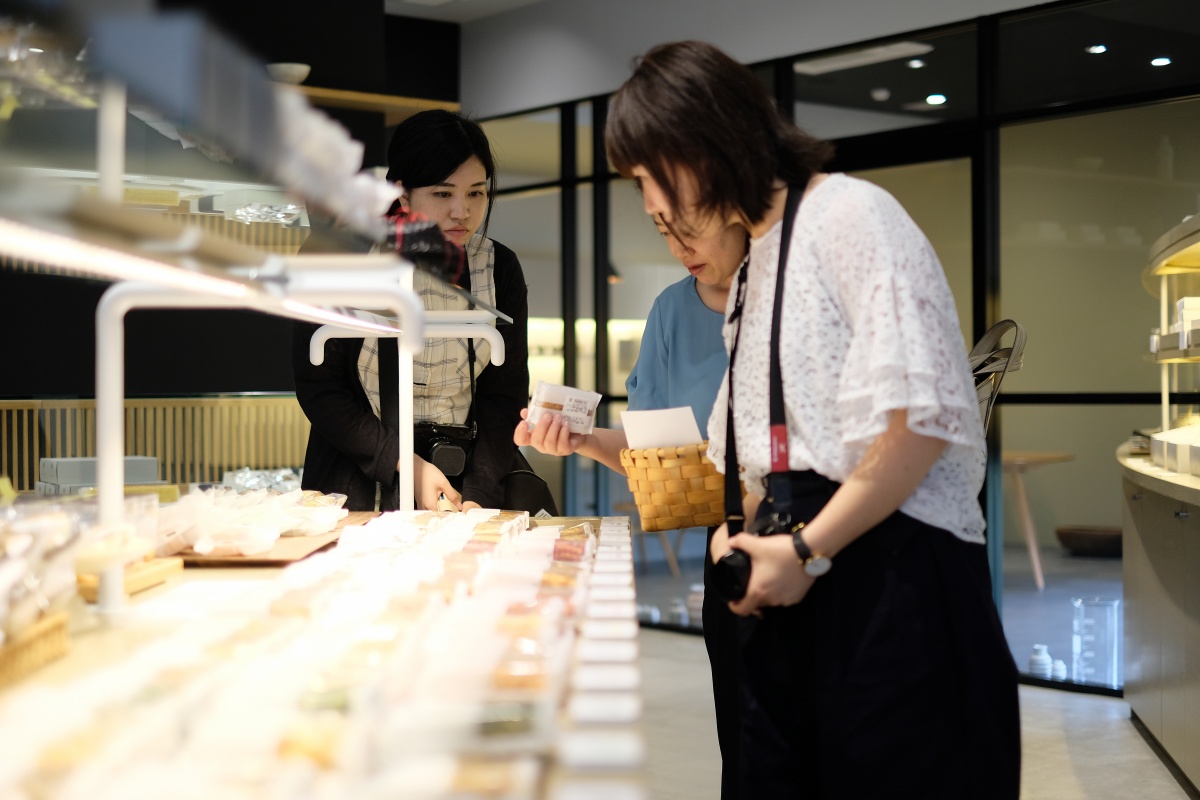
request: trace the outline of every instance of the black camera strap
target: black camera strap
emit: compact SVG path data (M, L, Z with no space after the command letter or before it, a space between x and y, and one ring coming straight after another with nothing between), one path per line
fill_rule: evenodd
M790 507L790 493L787 428L784 407L782 374L780 360L780 326L782 315L782 302L788 256L796 214L806 186L789 186L783 215L770 340L770 433L771 471L768 477L768 497L776 508ZM745 525L736 448L733 401L733 375L740 333L749 264L739 271L734 307L729 322L739 322L731 350L727 381L727 414L725 468L725 513L730 537L741 532Z
M473 342L473 338L467 338L468 360L468 371L470 383L470 404L468 414L467 423L470 427L472 440L474 440L476 435L476 410L475 406L476 396L476 385L474 368L475 360L475 351Z

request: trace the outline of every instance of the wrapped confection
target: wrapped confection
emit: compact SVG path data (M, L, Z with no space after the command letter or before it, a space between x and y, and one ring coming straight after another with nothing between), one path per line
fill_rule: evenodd
M516 785L516 780L511 762L504 760L489 760L465 758L460 760L454 774L451 790L456 796L460 794L481 797L503 797L510 794Z
M579 540L559 539L554 542L553 553L553 559L557 561L580 562L588 555L587 541Z
M338 765L338 753L346 726L346 718L340 713L314 713L301 715L293 719L286 727L278 745L277 754L283 759L296 758L305 759L324 769L332 769Z
M274 616L310 618L314 616L317 605L326 593L324 587L318 586L297 587L286 591L269 604L269 613Z
M575 525L565 526L559 531L559 538L572 540L577 539L592 539L596 535L590 523L584 522Z
M481 735L485 737L494 737L527 734L533 730L536 722L537 708L534 704L526 702L500 701L491 701L484 704L479 729Z
M543 571L540 585L544 588L575 588L582 571L579 565L561 563L553 563Z

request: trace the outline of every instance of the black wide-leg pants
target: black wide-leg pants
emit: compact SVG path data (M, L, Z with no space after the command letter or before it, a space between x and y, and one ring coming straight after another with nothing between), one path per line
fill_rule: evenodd
M722 760L721 800L739 800L739 778L741 725L740 717L741 689L739 677L740 645L738 630L741 619L730 610L727 603L710 585L711 557L706 546L703 575L705 588L702 610L703 633L711 670L717 734ZM709 546L716 528L709 528L707 540Z
M818 579L801 604L765 610L763 617L740 621L740 797L746 800L785 798L891 798L1017 800L1020 792L1020 734L1016 671L993 600L985 549L897 512L837 554L832 571ZM792 473L794 507L801 519L814 517L839 485L814 473Z

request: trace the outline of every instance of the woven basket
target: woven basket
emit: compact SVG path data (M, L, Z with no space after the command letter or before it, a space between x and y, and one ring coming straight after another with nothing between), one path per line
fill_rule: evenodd
M642 530L649 532L720 525L724 520L724 476L718 472L706 455L708 442L696 445L638 450L623 449L619 456L627 474L628 484L639 512Z

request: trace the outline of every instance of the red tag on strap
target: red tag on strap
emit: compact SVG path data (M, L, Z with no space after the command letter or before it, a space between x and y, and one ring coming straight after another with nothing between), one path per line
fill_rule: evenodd
M771 472L787 472L789 468L787 428L785 424L770 426Z

